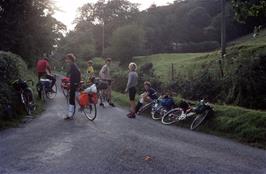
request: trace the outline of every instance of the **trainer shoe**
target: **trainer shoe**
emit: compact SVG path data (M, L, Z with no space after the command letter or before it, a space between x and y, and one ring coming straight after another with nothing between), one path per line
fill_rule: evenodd
M115 107L114 103L110 102L109 105L113 107Z

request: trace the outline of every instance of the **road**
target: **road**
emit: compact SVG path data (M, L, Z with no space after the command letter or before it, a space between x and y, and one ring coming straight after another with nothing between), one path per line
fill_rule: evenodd
M72 121L67 121L63 120L66 109L66 102L60 93L55 100L50 101L45 110L38 118L17 128L13 128L0 132L0 174L108 174L125 174L129 173L146 174L176 174L180 173L191 174L227 174L231 173L238 174L266 174L266 151L254 148L234 142L230 140L210 135L204 134L173 126L165 126L146 117L138 117L135 119L129 119L126 117L127 111L118 107L114 108L109 107L103 108L98 107L99 111L98 116L94 122L90 122L78 112L76 119Z

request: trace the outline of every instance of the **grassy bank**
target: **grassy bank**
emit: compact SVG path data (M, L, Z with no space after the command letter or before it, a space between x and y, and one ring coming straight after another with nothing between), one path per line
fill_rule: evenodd
M206 122L198 129L199 131L224 137L231 138L240 142L248 144L254 146L266 149L266 112L253 110L234 106L224 105L214 105L215 112L213 116L209 118L207 122ZM114 102L124 107L128 107L128 99L126 95L114 91L113 96ZM186 127L188 128L192 120L187 120L176 124L178 126Z

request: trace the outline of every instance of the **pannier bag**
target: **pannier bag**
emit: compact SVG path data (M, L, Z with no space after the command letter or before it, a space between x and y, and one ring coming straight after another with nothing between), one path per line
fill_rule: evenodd
M47 79L40 79L40 83L46 88L49 88L51 84L51 80Z
M20 79L16 80L13 84L13 86L16 91L20 91L21 89L26 90L24 89L28 88L28 86L26 82Z
M81 107L84 107L88 105L89 103L89 95L87 93L81 92L79 96L79 103Z
M171 109L175 104L174 100L172 99L174 98L169 97L161 99L160 103L162 104L160 105L167 109Z
M81 92L79 96L79 103L81 107L84 107L90 104L90 103L97 104L98 100L97 93L93 93L89 94L85 92Z

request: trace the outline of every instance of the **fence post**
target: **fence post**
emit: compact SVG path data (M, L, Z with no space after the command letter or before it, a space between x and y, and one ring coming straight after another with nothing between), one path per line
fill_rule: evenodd
M174 64L172 62L171 70L172 74L171 72L172 76L172 81L174 81Z

